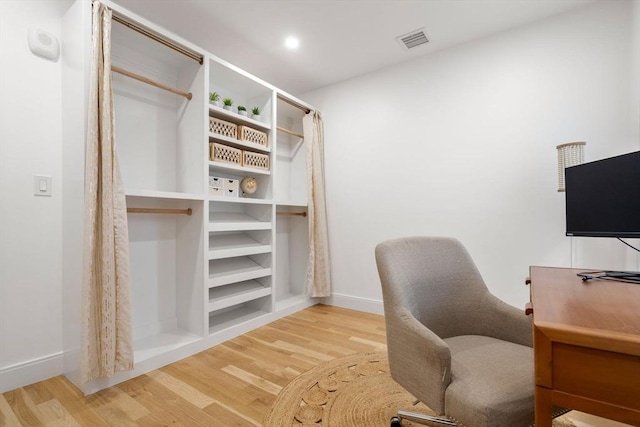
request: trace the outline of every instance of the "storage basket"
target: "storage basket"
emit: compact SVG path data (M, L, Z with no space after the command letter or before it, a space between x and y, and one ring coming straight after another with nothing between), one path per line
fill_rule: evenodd
M209 117L209 132L213 133L236 139L237 139L237 125L233 123L218 119L214 117Z
M243 166L256 168L260 169L269 170L270 165L269 160L269 156L267 155L250 151L243 151Z
M255 143L266 147L268 143L267 138L267 134L249 127L240 125L238 126L239 130L239 139L245 141Z
M242 161L242 150L237 149L232 147L217 143L210 143L210 159L213 161L218 161L230 163L235 164L240 166Z

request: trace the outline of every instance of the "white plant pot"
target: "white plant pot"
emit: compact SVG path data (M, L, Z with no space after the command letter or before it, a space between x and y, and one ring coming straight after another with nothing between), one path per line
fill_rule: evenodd
M257 114L259 115L252 115L251 118L257 121L260 121L261 119L261 115Z
M228 111L232 111L232 106L224 105L223 104L223 109Z
M245 111L238 111L238 114L242 116L246 116L245 117L247 116L247 112Z
M220 106L220 102L218 101L209 101L210 104L214 106L218 107Z

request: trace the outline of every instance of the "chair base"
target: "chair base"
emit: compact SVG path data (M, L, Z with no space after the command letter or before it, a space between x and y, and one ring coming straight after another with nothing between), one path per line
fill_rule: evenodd
M401 427L401 419L406 419L420 424L427 425L432 425L432 423L449 426L455 427L457 424L450 420L445 418L437 417L416 413L404 411L398 411L398 416L391 418L390 427Z

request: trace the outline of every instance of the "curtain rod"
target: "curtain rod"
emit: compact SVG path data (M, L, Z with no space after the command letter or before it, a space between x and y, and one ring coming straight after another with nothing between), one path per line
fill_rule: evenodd
M307 114L311 111L310 109L296 102L282 96L283 95L277 94L277 98L293 106L294 107L299 109L303 111Z
M164 214L184 214L190 216L192 215L192 208L184 209L168 209L146 208L127 208L127 213L141 213Z
M277 130L281 131L288 134L304 139L304 135L290 130L279 126L277 126Z
M111 69L112 71L126 76L145 83L165 90L184 97L189 100L193 99L192 98L192 93L182 91L147 78L123 69L116 66L112 66Z
M194 53L187 50L164 39L157 35L122 18L118 16L114 13L112 16L112 20L126 26L131 29L145 36L190 58L196 61L202 65L203 63L203 56Z

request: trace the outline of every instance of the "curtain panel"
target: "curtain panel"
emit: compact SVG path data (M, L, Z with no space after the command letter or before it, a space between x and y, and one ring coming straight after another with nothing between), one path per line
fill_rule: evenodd
M304 140L307 147L308 193L309 239L310 250L307 268L306 283L307 295L314 297L327 297L331 295L330 265L324 179L324 146L323 123L320 113L316 111L311 111L303 119L303 128Z
M111 22L112 12L97 0L93 5L92 40L92 52L87 136L85 158L85 195L82 323L81 376L83 384L94 379L113 376L117 372L133 369L133 363L129 273L129 250L126 202L116 150L114 112L111 73Z

